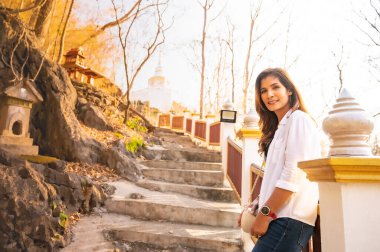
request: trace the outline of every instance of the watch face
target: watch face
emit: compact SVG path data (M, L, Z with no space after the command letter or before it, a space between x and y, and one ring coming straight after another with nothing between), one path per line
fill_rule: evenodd
M263 206L261 210L261 213L264 215L269 215L270 211L270 208L267 206Z

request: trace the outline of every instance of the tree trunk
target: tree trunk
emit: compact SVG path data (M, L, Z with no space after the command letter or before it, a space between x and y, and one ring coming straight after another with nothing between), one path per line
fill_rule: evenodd
M126 124L128 122L129 118L129 113L130 105L129 96L127 99L127 102L124 114L124 119L123 123Z
M48 20L47 18L51 12L54 1L55 0L46 0L46 1L41 7L38 13L38 14L34 28L36 36L40 38L44 36L46 29L46 25Z
M207 15L208 6L207 8L208 1L206 0L205 4L203 7L204 13L204 17L201 45L202 58L201 71L201 78L200 97L200 119L203 119L203 105L204 91L204 87L205 67L206 62L205 57L205 51L206 35Z
M36 8L34 8L32 14L29 19L29 26L31 29L35 29L36 21L39 15L39 13L41 9L40 7ZM44 0L37 0L36 3L39 6L42 4L40 3ZM17 9L22 9L21 4L20 7Z
M72 0L69 8L66 20L64 24L64 26L62 32L60 43L59 51L56 63L60 64L59 63L61 60L63 53L64 45L64 41L66 29L68 22L69 19L71 14L74 2L74 0Z
M131 112L141 118L144 122L148 130L148 132L152 132L153 131L155 127L147 120L145 116L141 114L130 106L129 108Z
M245 65L244 70L244 78L243 97L243 102L242 100L243 110L244 114L246 114L246 110L247 110L246 106L247 102L247 94L249 86L249 63L251 55L251 51L253 42L252 41L254 24L255 22L255 20L252 15L251 17L249 35L249 40L248 49L247 49Z

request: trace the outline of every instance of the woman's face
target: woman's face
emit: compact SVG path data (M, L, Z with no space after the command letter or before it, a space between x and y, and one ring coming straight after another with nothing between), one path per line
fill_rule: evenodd
M280 82L278 78L273 76L267 76L266 78L262 79L260 88L261 98L263 102L269 111L275 112L279 120L280 121L290 108L289 97L292 93L286 89L284 85Z

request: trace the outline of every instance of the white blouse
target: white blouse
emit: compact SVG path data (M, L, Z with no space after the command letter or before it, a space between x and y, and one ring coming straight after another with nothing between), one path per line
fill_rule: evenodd
M307 177L306 173L296 166L299 161L314 159L321 157L320 143L318 131L314 122L309 115L299 110L293 111L290 109L280 122L270 145L267 156L264 175L260 193L259 205L260 209L270 197L276 187L294 192L289 201L280 209L276 213L277 217L287 217L301 221L310 225L314 226L317 215L317 207L319 196L318 185L314 182L310 182Z

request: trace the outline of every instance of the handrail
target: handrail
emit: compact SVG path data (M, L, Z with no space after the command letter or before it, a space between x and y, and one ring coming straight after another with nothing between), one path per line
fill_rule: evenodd
M238 143L234 141L231 137L228 137L227 140L229 144L230 142L232 146L233 145L235 149L237 149L241 154L242 152L242 146Z
M261 168L262 167L254 163L252 163L250 169L251 169L251 173L252 172L262 178L263 178L264 174L264 170Z
M217 124L220 124L220 121L216 121L216 122L210 124L210 126L213 126Z

